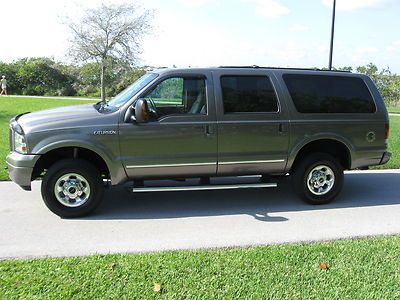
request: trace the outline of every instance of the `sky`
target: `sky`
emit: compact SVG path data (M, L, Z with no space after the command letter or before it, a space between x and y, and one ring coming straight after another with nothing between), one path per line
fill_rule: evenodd
M138 1L143 7L155 10L153 22L153 32L143 40L139 65L147 65L161 67L198 67L228 65L251 65L285 67L327 67L329 58L329 48L333 0L159 0ZM333 61L335 67L350 66L354 67L372 62L380 68L390 68L393 72L400 73L400 0L337 0L335 35ZM78 17L85 7L96 7L102 0L85 0L84 5L74 0L0 0L0 19L1 25L0 52L0 61L8 62L25 57L49 56L61 61L68 62L67 51L69 44L69 33L62 21L65 16ZM102 1L105 3L122 3L124 0Z

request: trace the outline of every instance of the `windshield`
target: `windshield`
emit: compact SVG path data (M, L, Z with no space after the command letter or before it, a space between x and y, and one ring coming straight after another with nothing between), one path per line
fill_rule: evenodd
M110 106L116 107L118 108L122 106L143 88L156 78L159 74L151 73L147 73L129 86L124 90L113 98L107 103Z

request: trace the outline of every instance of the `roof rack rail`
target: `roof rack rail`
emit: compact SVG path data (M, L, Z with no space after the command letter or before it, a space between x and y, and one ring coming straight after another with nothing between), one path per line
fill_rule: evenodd
M302 70L317 71L321 71L326 72L324 71L337 72L349 72L351 71L343 70L333 70L314 68L302 68L284 67L261 67L257 65L253 65L251 66L220 66L217 68L243 68L262 69L283 70Z

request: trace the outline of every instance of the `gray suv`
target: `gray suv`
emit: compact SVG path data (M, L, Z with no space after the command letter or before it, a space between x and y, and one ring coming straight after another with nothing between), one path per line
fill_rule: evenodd
M102 103L65 107L18 115L10 121L10 151L7 161L10 178L26 190L30 190L32 180L42 177L42 197L48 208L60 217L79 217L91 213L101 202L104 186L117 185L130 180L134 182L133 192L272 187L277 186L270 178L290 174L295 192L303 199L312 204L327 203L337 196L343 186L343 171L387 163L391 154L386 151L389 127L388 114L381 96L372 80L366 75L332 71L249 67L221 67L217 68L161 69L149 72L107 103ZM259 182L241 184L216 184L209 178L260 174ZM173 186L155 186L153 179L175 179L178 183Z

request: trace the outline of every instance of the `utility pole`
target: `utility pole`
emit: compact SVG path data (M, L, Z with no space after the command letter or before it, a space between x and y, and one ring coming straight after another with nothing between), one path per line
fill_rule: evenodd
M332 64L333 48L334 32L335 20L335 16L336 0L334 0L333 3L332 23L331 32L330 50L329 63L329 70L332 70Z

